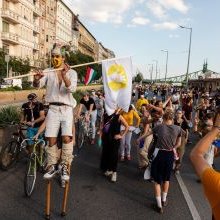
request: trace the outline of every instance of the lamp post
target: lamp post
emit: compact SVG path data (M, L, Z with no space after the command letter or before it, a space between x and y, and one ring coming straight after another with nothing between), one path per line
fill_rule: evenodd
M153 71L153 64L149 64L147 65L151 66L150 73L151 85L152 83L152 79L153 81L152 77Z
M187 27L179 25L179 27L183 29L187 29L190 30L190 36L189 43L188 58L187 66L186 79L186 86L188 89L188 81L189 67L190 61L191 47L192 32L192 28L191 27Z
M156 63L155 74L156 72L155 83L157 81L157 77L158 69L158 60L154 60L152 61Z
M9 65L10 57L7 53L5 56L5 61L7 64L7 78L9 77L9 73L8 75L9 71Z
M168 50L161 50L161 51L166 53L166 66L165 79L165 84L166 82L167 76L168 62Z

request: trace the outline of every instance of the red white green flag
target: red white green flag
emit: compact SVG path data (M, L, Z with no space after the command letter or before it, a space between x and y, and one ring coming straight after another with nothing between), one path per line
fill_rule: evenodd
M93 69L89 67L88 66L85 78L85 83L84 81L85 85L87 85L92 82L95 78L96 74L96 71Z

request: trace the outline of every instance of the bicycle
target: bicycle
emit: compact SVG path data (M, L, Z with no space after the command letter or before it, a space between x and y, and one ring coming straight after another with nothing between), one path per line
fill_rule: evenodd
M22 143L22 144L28 141L33 141L34 143L32 151L30 154L28 163L27 164L27 169L24 180L24 191L26 196L29 197L30 197L34 189L37 175L37 170L39 166L41 169L41 171L44 171L45 166L46 162L45 142L43 139L24 139ZM38 146L38 150L37 148Z
M80 118L78 120L76 124L76 146L78 150L78 154L79 152L85 143L89 143L91 141L92 133L91 122L86 120L86 114L84 113L82 113Z
M21 144L24 139L25 139L25 135L23 133L24 130L27 130L26 125L25 127L21 124L17 124L17 131L12 133L11 140L11 141L2 148L0 155L0 165L3 170L7 170L15 165L18 160L19 156L19 155L24 148L26 148L26 146L22 146Z

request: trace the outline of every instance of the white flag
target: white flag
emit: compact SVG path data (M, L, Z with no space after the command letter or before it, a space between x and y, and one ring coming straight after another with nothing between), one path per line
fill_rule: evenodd
M102 74L104 87L105 97L105 108L108 115L109 115L113 114L115 110L119 107L123 109L123 110L127 112L131 101L132 81L132 77L133 69L131 57L127 57L129 58L123 58L111 60L106 60L102 61Z

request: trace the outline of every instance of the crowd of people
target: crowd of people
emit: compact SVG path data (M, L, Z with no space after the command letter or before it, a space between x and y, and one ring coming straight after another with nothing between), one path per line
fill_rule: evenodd
M101 141L102 149L100 167L104 175L109 178L112 182L116 182L118 178L118 161L135 160L131 153L132 148L136 148L137 154L137 165L140 170L144 170L150 167L151 176L150 180L154 183L154 187L156 204L155 208L159 213L163 213L165 207L168 203L167 195L168 195L172 171L178 174L181 170L186 145L191 143L191 136L192 132L196 132L206 140L211 137L206 146L202 141L202 152L198 146L191 156L193 162L199 175L200 180L206 183L209 176L218 176L212 169L214 162L214 157L218 155L218 147L213 141L219 136L219 117L215 122L216 109L220 104L220 97L218 93L215 94L209 93L203 89L193 88L189 90L172 86L162 85L134 85L132 93L131 101L128 112L120 108L115 109L115 111L112 115L108 115L104 108L105 98L103 91L98 91L92 90L91 93L85 92L80 101L75 117L80 118L81 112L85 110L85 118L90 123L92 130L91 144L96 145L97 139ZM37 99L36 94L30 94L28 97L28 102L22 106L23 113L21 121L29 126L27 134L30 138L34 137L37 138L42 134L45 129L45 136L48 142L46 150L47 154L47 169L44 175L44 179L49 179L59 172L63 181L68 181L70 177L69 169L73 158L73 148L75 144L75 123L73 111L77 104L71 93L76 90L77 80L77 75L75 71L70 69L68 65L64 63L65 59L64 56L59 48L55 48L52 54L54 69L54 74L39 72L35 75L34 86L39 87L46 86L47 91L45 98L47 105L43 106ZM203 166L194 160L201 153ZM218 211L216 207L216 203L212 202L214 206L214 216L217 216ZM207 188L207 192L213 200L213 193ZM215 135L208 132L214 131ZM208 166L210 172L206 171ZM58 69L62 66L61 70Z

